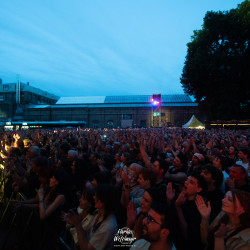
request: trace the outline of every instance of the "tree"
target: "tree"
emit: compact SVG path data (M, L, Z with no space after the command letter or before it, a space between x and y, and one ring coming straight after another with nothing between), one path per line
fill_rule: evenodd
M201 30L195 30L190 43L187 44L188 50L181 78L182 85L186 94L193 95L198 103L201 111L205 113L208 119L238 119L249 118L250 94L249 81L250 83L250 50L249 46L250 34L250 1L246 0L235 9L224 12L215 12L211 11L207 12L204 18L204 22Z

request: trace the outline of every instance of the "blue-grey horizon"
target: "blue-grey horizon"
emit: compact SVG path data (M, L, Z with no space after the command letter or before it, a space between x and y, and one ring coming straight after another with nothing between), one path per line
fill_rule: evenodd
M18 74L21 82L28 82L33 86L62 97L83 96L132 95L140 94L147 95L155 93L168 94L184 94L180 80L187 50L186 44L191 41L193 30L202 28L203 19L207 11L226 11L236 7L243 1L227 0L206 0L198 2L193 0L188 1L180 0L176 1L162 0L157 1L149 0L128 1L106 0L83 1L77 0L69 1L37 1L25 0L21 2L17 0L8 1L2 0L0 11L0 77L4 83L14 83Z

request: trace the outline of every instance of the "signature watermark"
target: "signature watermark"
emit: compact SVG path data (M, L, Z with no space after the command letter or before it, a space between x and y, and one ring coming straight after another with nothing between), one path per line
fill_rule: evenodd
M129 228L126 227L119 229L117 233L116 233L114 237L115 247L120 247L124 246L129 247L127 246L131 247L132 246L134 241L136 241L136 236L135 238L133 231ZM120 243L122 244L119 244Z

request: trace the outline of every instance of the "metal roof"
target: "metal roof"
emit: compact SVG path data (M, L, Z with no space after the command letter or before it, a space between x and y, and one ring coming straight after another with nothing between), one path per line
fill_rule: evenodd
M109 103L105 104L106 103L102 104L64 104L56 105L58 104L52 105L31 105L28 107L32 109L36 109L40 108L40 109L44 108L48 108L50 107L54 109L65 108L131 108L146 107L150 108L153 106L149 103L132 103L134 104L128 103ZM199 105L196 103L162 103L161 106L164 107L195 107Z
M59 98L59 96L57 96L48 92L35 87L28 85L30 84L20 83L20 91L25 91L33 93L49 98L57 101ZM8 89L5 91L1 90L0 92L15 92L16 90L16 83L5 83L7 84L3 84L3 86L8 86Z
M49 105L29 105L29 108L48 108L51 106Z
M138 103L143 104L150 103L151 101L152 95L127 95L125 96L96 96L74 97L62 97L58 100L56 104L116 104L122 104L127 103L134 104ZM182 94L178 94L176 95L162 95L162 103L193 103L193 102L189 96Z
M104 103L105 97L106 96L84 96L82 97L62 97L58 100L56 104L74 104L97 103Z
M105 101L105 103L145 103L150 102L150 98L153 96L147 95L129 95L127 96L106 96Z

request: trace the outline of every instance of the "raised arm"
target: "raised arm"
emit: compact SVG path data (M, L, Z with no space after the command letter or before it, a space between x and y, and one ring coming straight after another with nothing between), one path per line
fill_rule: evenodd
M46 208L44 202L44 191L41 187L38 191L39 203L39 209L40 219L44 219L46 218L54 212L57 208L65 203L65 199L64 195L58 195L52 203Z
M211 208L209 200L207 206L205 202L203 199L200 195L197 195L195 202L198 210L201 215L202 218L200 226L201 239L204 244L208 243L207 242L208 232L209 223L209 219L211 212Z
M178 197L175 203L175 205L176 209L180 224L183 235L186 240L187 238L188 232L188 228L187 223L184 217L182 209L182 205L184 204L186 200L185 193L183 192L181 192Z
M140 152L143 160L145 164L147 167L151 167L151 163L149 157L144 148L142 144L141 139L139 135L137 135L137 140L140 148Z

